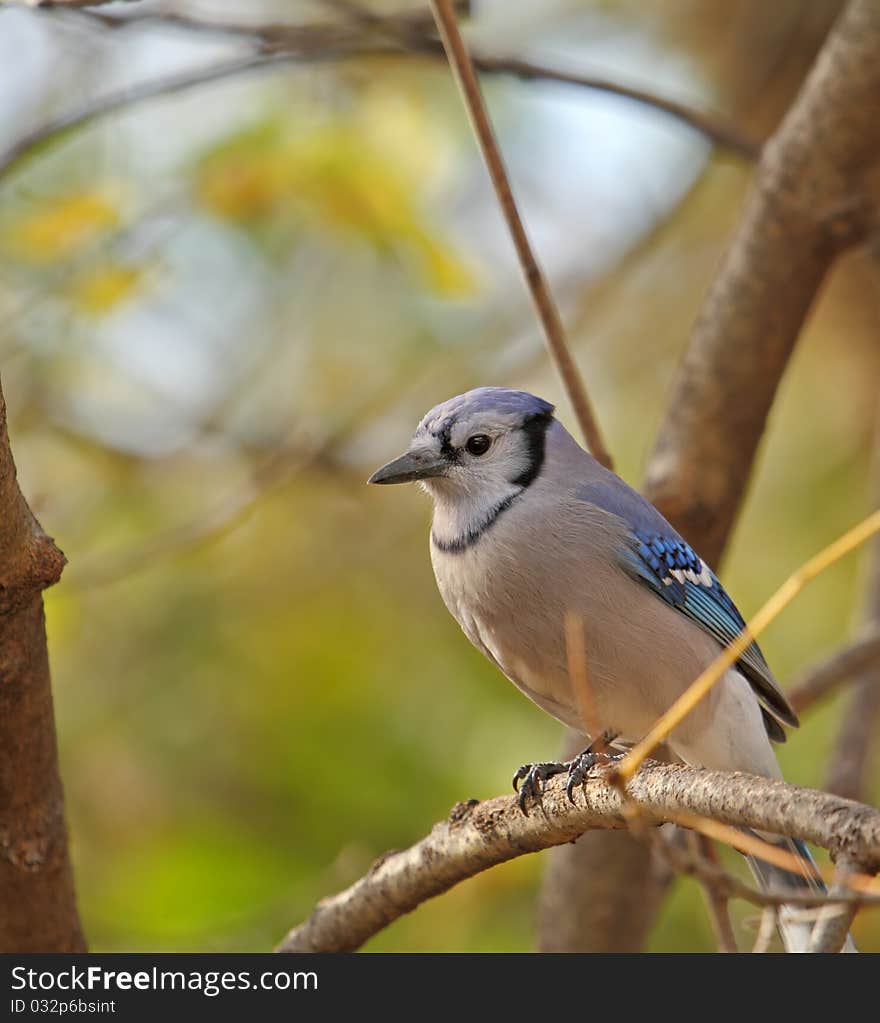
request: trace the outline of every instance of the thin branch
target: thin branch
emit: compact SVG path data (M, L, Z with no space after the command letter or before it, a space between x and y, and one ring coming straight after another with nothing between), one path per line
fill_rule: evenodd
M857 907L880 908L880 893L870 890L855 890L850 888L836 892L833 899L826 892L805 889L797 892L767 891L757 888L701 856L694 855L679 841L665 838L662 834L654 832L652 836L662 856L677 873L694 877L712 886L725 898L738 898L760 907L796 906L806 908L814 908L829 905L853 905Z
M158 97L180 93L210 83L288 64L307 64L376 57L443 56L441 43L426 37L406 50L398 43L364 44L360 36L338 26L307 26L292 28L283 25L247 26L199 21L180 15L143 15L166 24L245 36L261 43L257 52L108 93L48 121L19 138L0 154L0 180L45 144L112 113ZM643 90L594 75L584 75L552 68L514 57L474 55L474 64L485 73L567 84L624 98L668 115L715 143L753 160L761 146L718 118ZM135 19L127 19L119 24L130 24Z
M548 348L562 379L588 447L597 460L609 468L612 463L580 374L567 346L562 321L546 280L534 254L514 199L505 167L483 100L475 70L461 34L451 0L432 0L432 8L450 65L460 90L502 213L508 226L533 303L543 328Z
M739 952L729 910L728 897L718 885L708 879L707 872L703 871L696 875L703 893L706 906L719 952L733 954ZM688 833L688 838L692 841L697 857L707 863L717 863L717 856L710 840L703 835Z
M159 96L177 93L205 84L301 59L295 55L284 53L280 54L258 54L218 63L208 67L181 73L142 83L133 87L111 92L84 105L50 120L25 134L0 154L0 179L6 176L26 157L48 142L57 140L73 130L82 127L103 116Z
M758 932L754 946L752 950L753 953L767 953L770 949L770 947L777 930L779 912L776 907L771 906L767 906L761 914Z
M701 113L676 102L620 83L610 83L603 79L548 68L528 60L514 57L494 57L470 50L470 61L482 73L499 73L512 76L526 81L540 79L588 87L647 105L676 119L716 143L749 159L756 159L760 152L760 145L733 126L724 123L716 116ZM444 43L432 36L412 18L408 19L383 17L347 0L324 0L325 5L342 10L359 25L378 30L401 43L405 48L440 57L445 51ZM468 4L451 4L456 14Z
M297 26L283 23L252 24L202 19L182 12L109 13L90 11L78 11L111 28L121 28L148 23L196 33L214 33L256 40L268 48L294 50L302 54L307 45L339 45L343 57L410 55L445 59L443 45L432 31L433 23L420 10L405 11L392 15L379 15L352 4L327 5L345 7L354 32L337 24ZM483 73L510 76L526 81L546 81L576 86L613 95L665 114L719 146L750 160L758 159L761 144L717 114L700 111L681 103L640 88L603 77L548 67L540 63L513 56L498 56L472 51L471 57L475 67ZM365 29L384 37L385 41L364 43ZM456 3L456 10L468 5Z
M376 57L408 56L400 47L344 48L337 45L311 51L274 51L273 43L266 43L269 51L217 63L210 66L142 83L133 87L109 93L48 121L21 137L0 154L0 179L46 143L112 113L158 97L175 94L210 83L287 64L317 63ZM596 76L577 74L507 57L474 57L475 66L486 73L507 74L525 79L564 83L621 97L668 114L707 137L711 141L753 159L761 147L739 135L733 127L723 125L720 121L644 91Z
M880 628L852 642L809 668L794 681L787 693L789 701L799 715L843 683L856 677L876 664L880 662Z
M13 0L13 2L20 2L22 6L26 6L41 9L72 9L95 8L116 2L129 3L135 3L139 0Z
M540 809L523 816L513 796L457 804L446 821L436 824L428 837L406 851L393 853L376 862L370 872L345 891L321 902L305 922L292 930L278 948L281 952L352 951L400 916L472 875L517 856L569 842L589 828L624 828L625 801L637 807L645 824L675 821L680 814L705 816L729 825L791 835L820 845L865 872L874 873L880 865L880 811L827 794L753 776L703 771L683 766L649 763L632 780L626 798L609 781L609 769L596 769L578 794L576 806L565 795L566 778L558 775L547 783Z
M474 65L482 72L505 74L527 81L540 80L585 87L632 101L668 115L714 143L749 160L758 159L762 144L746 135L734 125L723 121L720 116L699 111L670 99L618 82L610 82L600 77L584 75L559 69L552 69L531 61L512 57L493 57L481 54L473 56Z
M860 672L852 693L830 761L826 784L829 791L852 798L861 798L871 775L871 759L877 744L877 733L880 720L880 654ZM868 574L864 614L868 628L880 631L880 541L876 537L870 545L867 570ZM880 408L878 408L874 434L872 481L874 505L880 508Z
M820 911L810 939L809 953L838 953L844 948L851 926L859 907L853 901L842 904L824 906ZM842 857L837 866L835 881L828 894L831 901L837 896L849 892L849 876L858 872L858 866L850 862L848 858Z

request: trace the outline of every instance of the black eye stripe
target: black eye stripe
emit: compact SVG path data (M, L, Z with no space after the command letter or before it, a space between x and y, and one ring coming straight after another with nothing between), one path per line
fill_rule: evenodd
M545 455L546 434L549 426L553 420L552 413L541 413L529 418L523 424L521 429L526 438L528 461L526 469L511 482L525 489L536 479L542 469Z

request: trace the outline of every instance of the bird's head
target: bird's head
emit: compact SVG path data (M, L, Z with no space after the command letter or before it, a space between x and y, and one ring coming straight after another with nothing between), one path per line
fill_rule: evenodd
M526 488L539 475L544 459L546 430L553 419L554 406L527 392L497 387L481 387L449 399L430 410L421 421L406 452L373 473L368 483L387 484L420 481L432 496L445 502L501 497Z

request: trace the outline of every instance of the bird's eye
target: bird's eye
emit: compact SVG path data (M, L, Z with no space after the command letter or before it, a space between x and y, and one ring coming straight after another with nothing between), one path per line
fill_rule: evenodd
M491 439L488 435L479 434L471 436L466 443L467 452L475 456L481 456L487 452L491 444Z

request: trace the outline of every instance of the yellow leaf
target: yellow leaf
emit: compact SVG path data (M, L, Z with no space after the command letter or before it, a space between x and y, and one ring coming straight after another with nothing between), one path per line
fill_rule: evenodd
M68 258L81 248L117 224L119 219L118 203L102 192L91 190L53 198L22 214L4 230L6 244L19 257L35 263L47 263Z
M100 315L108 312L129 296L141 280L142 272L139 268L128 266L105 265L78 277L70 288L69 295L72 302L80 311L94 315Z
M451 298L465 298L473 295L476 290L476 281L471 271L456 255L450 248L438 243L427 236L421 246L423 261L423 277L426 285L438 294Z
M379 145L373 135L377 117L365 120L352 113L293 132L284 122L272 121L240 134L206 155L198 169L197 189L202 202L215 213L253 226L279 224L295 231L304 223L318 230L360 236L382 253L393 253L407 261L427 289L455 298L473 293L476 282L439 231L429 222L422 208L423 174L415 169L425 161L400 159L406 135L414 124L409 108L392 103L391 109L401 114L392 146L387 138Z
M202 201L216 213L238 220L248 220L270 215L285 192L284 168L279 161L277 155L269 153L228 153L223 158L212 161L204 168L197 187Z

